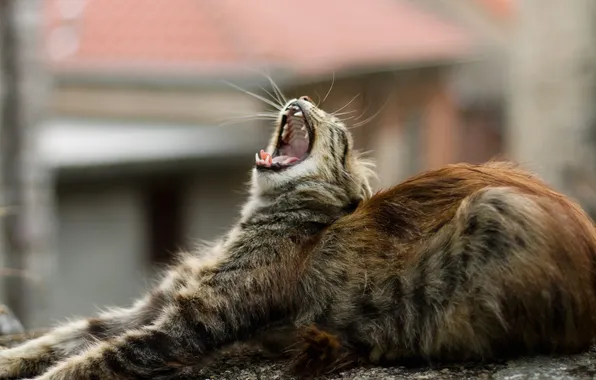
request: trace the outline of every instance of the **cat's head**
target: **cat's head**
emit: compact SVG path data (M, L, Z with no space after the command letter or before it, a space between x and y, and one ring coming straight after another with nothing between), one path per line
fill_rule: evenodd
M303 179L322 181L336 185L346 190L353 199L368 199L371 195L369 178L372 173L368 162L362 159L354 149L352 135L341 120L317 107L306 95L287 102L278 116L275 130L267 147L256 154L256 161L253 173L253 185L257 191L273 191L277 188L283 188L287 182L305 180Z

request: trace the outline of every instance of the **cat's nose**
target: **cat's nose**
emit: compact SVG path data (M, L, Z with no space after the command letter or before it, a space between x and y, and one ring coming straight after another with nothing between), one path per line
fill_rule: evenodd
M298 99L301 100L306 101L310 103L314 103L311 98L305 95L306 96L302 96Z

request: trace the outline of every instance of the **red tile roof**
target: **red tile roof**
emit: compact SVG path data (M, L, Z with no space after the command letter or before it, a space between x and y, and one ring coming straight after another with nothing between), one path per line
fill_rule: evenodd
M65 67L119 68L126 67L146 68L150 66L212 70L227 66L281 65L300 72L318 73L350 67L448 60L456 58L467 52L472 43L469 36L455 26L421 10L409 3L396 0L302 0L298 2L285 0L46 0L46 49L53 64ZM74 4L84 4L79 9Z
M91 64L95 65L130 64L187 64L195 62L210 63L219 63L234 62L241 58L226 36L225 31L211 15L210 9L205 6L205 1L193 0L74 0L84 4L80 16L72 21L61 22L60 4L67 4L68 0L49 0L47 4L48 30L47 36L48 52L52 54L53 43L60 43L52 33L58 33L56 28L60 26L72 27L78 41L78 46L74 54L66 56L59 61L63 64Z
M508 19L512 17L514 13L515 9L515 0L477 0L482 5L490 12L498 17L502 19Z

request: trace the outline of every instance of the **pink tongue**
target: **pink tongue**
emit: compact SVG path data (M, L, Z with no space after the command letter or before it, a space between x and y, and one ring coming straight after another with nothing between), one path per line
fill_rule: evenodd
M287 165L295 162L299 160L298 159L297 157L285 156L278 156L273 158L273 162L276 163L280 163L284 165Z

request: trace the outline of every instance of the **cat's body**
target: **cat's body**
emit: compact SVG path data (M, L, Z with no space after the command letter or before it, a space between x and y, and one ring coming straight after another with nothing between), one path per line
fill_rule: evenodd
M344 368L361 361L398 363L407 359L460 360L490 358L516 353L549 352L574 352L588 347L596 333L596 240L592 223L575 204L523 172L501 163L482 166L456 165L423 174L371 197L365 165L351 149L351 135L338 120L315 107L309 99L292 100L284 109L267 153L262 152L253 171L251 194L238 223L222 240L182 257L158 286L129 309L113 310L93 319L72 322L19 347L0 352L0 378L35 377L50 380L157 378L175 376L181 368L194 365L232 343L261 341L293 355L293 368L306 375Z
M360 361L389 364L426 361L434 362L500 359L522 354L572 353L587 349L596 336L596 240L592 223L579 207L526 173L507 163L491 163L480 166L461 164L422 174L374 196L350 214L338 220L322 234L315 252L327 252L329 271L351 273L342 282L345 293L335 299L335 306L326 320L308 332L296 364L301 369L309 363L313 371L350 367Z

